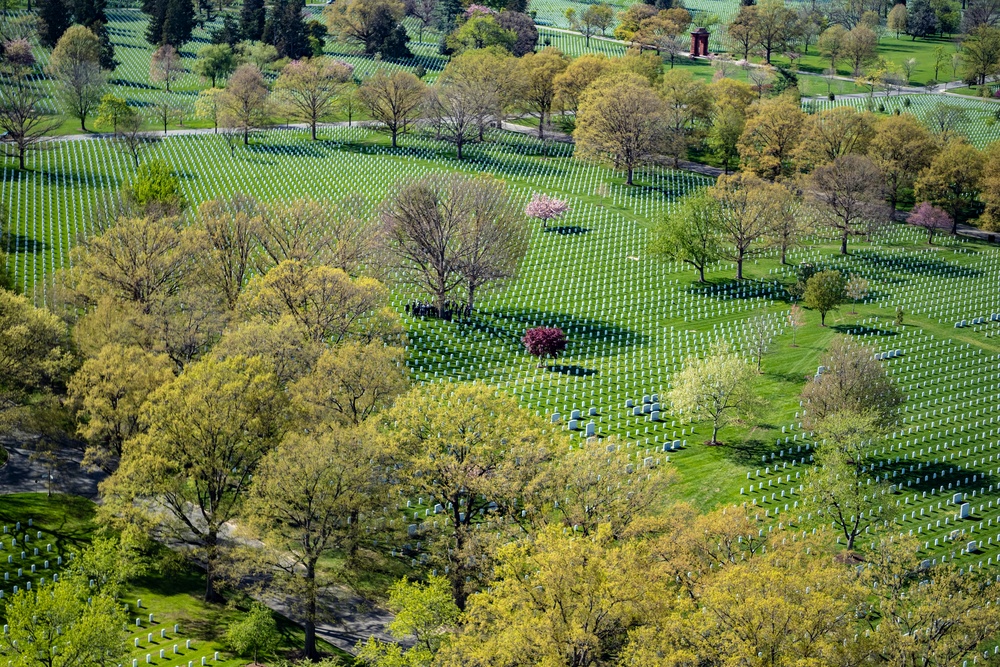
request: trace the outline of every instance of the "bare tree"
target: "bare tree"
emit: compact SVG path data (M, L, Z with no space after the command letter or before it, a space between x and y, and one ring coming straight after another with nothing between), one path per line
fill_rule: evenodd
M317 138L316 131L317 123L331 115L337 107L338 98L346 82L351 79L353 68L345 62L324 58L314 58L307 60L295 60L285 66L275 83L275 88L288 111L296 118L309 124L313 141Z
M164 82L166 91L170 93L170 85L175 80L184 72L183 64L180 55L174 47L168 44L164 44L157 49L152 55L150 70L150 77L153 81Z
M25 156L28 151L37 147L46 134L58 126L58 121L46 113L43 104L47 96L43 88L32 81L28 72L18 72L0 74L0 129L5 133L2 140L15 148L20 170L25 169Z
M764 310L747 320L747 332L749 350L756 362L757 373L761 373L761 364L763 355L769 351L776 333L776 329L772 320Z
M122 151L132 157L135 168L139 167L139 156L142 151L156 142L156 139L151 132L142 130L142 116L136 111L119 119L114 134L113 141Z
M808 197L824 218L827 225L838 232L841 238L841 254L847 254L848 239L852 235L859 236L870 235L873 229L889 220L890 210L885 200L885 185L880 170L866 157L854 154L847 154L837 158L833 163L819 167L811 174L807 187Z
M378 70L376 74L364 82L358 89L358 96L373 118L385 124L391 135L392 147L397 147L397 135L413 117L423 101L425 86L421 80L411 73L399 70L389 75L383 70Z
M220 96L220 119L223 126L241 132L244 145L248 145L250 132L260 127L266 122L268 113L268 90L266 82L260 70L254 64L244 64L239 67L230 78L224 91Z
M477 90L460 82L452 82L438 85L427 90L425 110L427 119L435 129L437 137L452 144L456 147L456 155L459 160L463 159L463 148L465 144L475 140L478 133L483 112L483 101Z
M434 297L440 317L444 317L447 299L453 290L464 283L468 286L470 301L478 287L512 275L525 248L523 220L510 204L504 186L487 178L450 174L428 176L405 185L384 203L381 216L389 251L396 263L412 283Z

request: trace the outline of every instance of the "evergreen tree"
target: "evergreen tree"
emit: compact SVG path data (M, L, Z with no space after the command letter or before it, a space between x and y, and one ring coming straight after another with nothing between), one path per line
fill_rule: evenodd
M437 20L439 30L444 33L450 33L455 29L458 15L463 11L462 0L441 0L437 5L438 22Z
M141 11L149 17L149 23L147 27L146 36L147 42L153 45L158 45L162 43L166 13L166 0L143 0L141 7Z
M313 51L310 47L304 23L302 19L302 5L301 0L277 0L271 12L265 25L262 41L275 47L280 57L295 59L310 55Z
M407 45L410 39L405 29L402 24L396 24L395 26L382 43L378 51L384 59L398 59L411 58L414 56Z
M240 27L235 17L230 14L226 14L223 19L223 23L222 27L211 32L211 40L213 44L226 44L233 48L242 38Z
M264 32L266 15L266 11L264 0L244 0L240 15L240 22L239 27L243 40L252 41L261 41Z
M934 10L929 0L911 0L907 6L907 32L914 40L918 37L926 37L935 33L938 27L938 20Z
M195 23L194 9L191 0L167 0L164 27L163 43L172 45L177 48L190 41Z
M70 14L63 0L39 0L39 16L41 23L39 34L40 40L43 45L50 48L55 46L59 39L70 25Z
M114 45L110 38L106 23L102 22L98 22L90 26L92 31L96 34L100 43L100 59L99 61L101 69L107 71L114 71L117 67L119 63L115 57Z

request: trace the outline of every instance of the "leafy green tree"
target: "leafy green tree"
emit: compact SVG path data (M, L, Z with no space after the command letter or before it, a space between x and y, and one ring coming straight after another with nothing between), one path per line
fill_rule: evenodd
M307 35L305 24L302 17L302 6L299 0L277 0L272 7L261 38L265 42L275 46L279 57L295 59L305 57L312 54Z
M513 398L485 385L449 384L422 385L397 398L394 407L381 414L382 433L401 463L398 479L406 497L422 496L442 505L449 520L434 526L425 521L427 547L433 560L447 569L457 604L462 608L470 592L489 574L489 536L475 529L486 511L499 520L521 521L522 513L535 514L545 496L536 485L544 463L565 445L563 438L541 419L522 410Z
M235 652L240 655L251 657L255 665L260 664L257 657L270 655L275 651L281 639L272 611L265 604L255 601L251 603L249 611L242 618L231 623L228 627L226 633L226 640Z
M439 576L430 576L425 584L408 582L404 579L390 587L388 608L396 615L387 627L391 635L399 639L411 638L415 640L413 647L405 648L395 642L384 642L373 637L358 645L358 660L371 667L386 667L430 665L441 647L451 639L452 633L459 623L460 611L455 603L448 580Z
M888 484L884 481L872 483L867 472L867 455L875 449L880 440L877 426L871 415L843 412L827 416L815 427L815 438L820 443L816 448L815 458L819 467L812 485L826 516L844 536L848 550L853 550L858 536L886 520L889 505L884 498L888 491Z
M804 303L809 308L819 311L821 315L821 326L825 326L825 315L843 303L845 299L845 285L844 280L840 272L835 270L817 272L807 280L804 296Z
M285 424L285 403L272 368L259 357L248 358L236 356L220 361L209 356L188 366L180 376L155 391L144 407L142 418L148 430L126 443L119 469L102 486L111 513L117 513L125 520L137 519L158 525L173 538L192 547L191 553L206 565L206 601L219 601L217 588L221 555L219 538L222 527L238 515L257 464L279 441ZM153 507L135 499L156 500L156 508L147 512L140 507Z
M39 38L42 45L50 48L54 47L71 24L72 14L68 8L65 0L38 0L38 16L40 20Z
M211 87L215 88L218 79L227 77L235 68L235 58L231 48L228 44L213 44L204 47L198 51L198 57L193 67L193 72L211 81Z
M105 82L105 78L100 65L100 42L93 32L82 26L74 25L64 32L53 50L46 70L58 83L57 94L69 113L80 121L81 130L86 131L86 119L91 110L98 105Z
M45 309L37 308L25 297L0 288L0 429L27 420L30 404L38 402L38 397L49 394L62 387L74 363L67 328L57 317Z
M119 123L132 114L136 113L135 109L129 106L125 99L119 97L111 93L107 93L101 97L100 104L97 109L97 118L94 125L99 128L111 128L113 133L117 133Z
M512 51L518 35L513 31L502 28L493 16L476 15L465 22L449 37L447 42L450 48L457 52L496 46L508 51Z
M353 68L345 62L319 57L314 57L307 60L295 60L284 67L275 83L275 90L287 109L291 112L293 117L309 124L312 140L317 138L316 132L317 124L330 117L339 105L339 97L345 86L352 78Z
M657 255L688 264L698 271L699 282L705 283L705 267L721 258L721 238L719 222L719 202L703 193L687 197L675 212L664 215L654 230L654 236L650 250Z
M914 189L917 201L927 201L945 210L951 217L952 222L951 233L956 234L959 221L967 219L974 208L981 186L985 161L982 153L961 137L951 140L938 152L916 180Z
M239 31L241 35L241 39L253 42L261 40L264 31L266 20L266 8L264 0L245 0L240 11L240 16Z
M758 375L753 367L724 343L719 343L703 358L692 356L686 359L682 370L672 378L673 387L668 395L673 410L683 422L708 421L712 424L712 436L705 444L712 445L722 444L718 441L718 432L730 423L744 423L752 419L758 411L761 402L755 390Z
M180 182L169 164L156 158L138 167L135 176L122 186L122 197L147 215L157 217L175 215L185 208L187 202L180 191Z
M914 41L918 37L926 37L934 34L938 29L938 19L931 4L930 0L911 0L907 4L907 10L906 31Z
M35 586L33 590L21 590L7 601L4 614L7 631L0 636L0 654L13 667L91 667L124 663L131 651L127 644L126 615L113 596L105 592L91 595L83 579L66 575L61 581Z
M988 79L1000 72L1000 28L984 25L976 28L962 43L963 78L967 81L980 86L984 85Z
M829 416L839 413L870 415L874 424L880 428L887 428L898 421L898 408L904 402L905 398L897 385L886 372L869 347L854 343L844 338L836 338L822 359L822 363L826 370L816 375L803 389L802 397L807 409L803 421L810 429Z

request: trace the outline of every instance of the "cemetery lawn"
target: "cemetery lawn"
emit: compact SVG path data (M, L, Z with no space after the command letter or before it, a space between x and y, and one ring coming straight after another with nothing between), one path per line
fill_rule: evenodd
M205 657L207 667L241 667L250 661L229 653L224 639L228 623L240 617L244 609L231 605L206 604L202 599L205 584L202 572L166 552L166 559L151 566L150 573L132 582L122 601L129 603L129 646L133 648L136 637L140 642L131 657L138 659L140 665L146 665L146 654L150 654L152 667L171 667L191 661L200 667L200 658ZM96 506L92 501L78 496L35 494L0 495L0 524L12 527L19 521L26 528L28 518L33 519L31 531L40 530L53 546L54 552L68 558L69 553L78 553L94 538ZM289 658L296 657L302 648L303 630L287 619L276 615L281 639L277 655ZM320 651L346 657L347 653L320 641ZM142 610L136 609L136 600L142 600ZM165 658L159 659L159 649L165 649ZM154 621L151 625L147 616L154 614ZM176 655L172 652L175 643L179 649ZM191 640L191 649L186 648L186 640ZM135 623L136 616L140 618L139 627ZM176 623L178 632L172 632Z

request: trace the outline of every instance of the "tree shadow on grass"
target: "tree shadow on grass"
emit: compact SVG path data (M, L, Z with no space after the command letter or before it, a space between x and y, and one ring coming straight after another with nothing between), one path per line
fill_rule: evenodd
M749 299L765 297L772 301L784 303L792 303L792 298L783 284L777 281L737 280L729 278L724 279L708 280L704 283L692 283L685 290L690 294L720 301L741 301ZM777 293L771 291L777 289Z
M773 443L754 437L740 441L724 443L721 447L726 454L733 462L743 465L759 465L762 457L778 451Z
M621 349L647 343L647 336L610 322L563 313L530 309L509 309L511 310L478 311L472 319L463 324L473 330L503 339L520 347L522 337L528 328L541 326L560 327L566 335L571 352L575 343L586 343L589 354L608 355L618 354Z
M847 335L868 335L884 337L891 337L899 335L898 332L869 326L842 324L832 325L829 328L837 333Z
M2 240L2 249L8 252L36 254L42 253L48 250L50 246L45 242L16 233L8 233L0 235L0 240Z
M884 255L877 252L866 250L860 250L852 253L852 257L860 263L864 263L881 272L890 271L923 276L942 277L959 277L966 278L981 277L982 270L950 262L938 257L928 257L912 255Z

